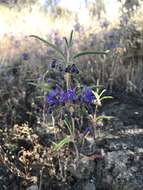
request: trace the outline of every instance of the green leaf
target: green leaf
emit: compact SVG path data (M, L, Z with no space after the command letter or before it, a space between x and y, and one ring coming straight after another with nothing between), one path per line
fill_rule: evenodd
M59 151L64 145L70 143L68 142L72 142L71 141L70 137L66 137L63 139L58 143L54 143L55 145L54 144L54 149L52 150L56 151Z
M72 30L70 35L69 46L72 46L73 32L73 30Z
M37 87L37 83L31 82L27 82L30 84Z
M112 116L98 116L97 118L96 116L96 121L98 121L102 119L111 119L115 117Z
M100 97L97 92L93 91L92 91L97 101L100 102Z
M65 117L64 122L68 129L70 134L72 135L72 132L70 122L69 124L67 117L66 119Z
M97 79L97 87L96 92L99 93L99 79Z
M67 47L69 47L69 45L68 41L66 37L62 38L64 39Z
M75 57L73 57L74 59L84 55L91 55L104 54L105 54L106 56L107 52L97 51L84 51L86 52L81 52L73 56Z
M50 89L50 85L44 82L37 83L29 82L29 84L30 84L37 87L38 88L42 89L44 91L48 91Z
M53 44L47 41L42 38L41 38L38 36L34 35L30 35L30 37L33 37L43 42L47 45L53 49L60 55L61 55L61 56L65 61L65 58L64 53L60 50Z
M104 91L103 89L99 96L100 98L104 93L105 92L106 92L105 88Z
M101 100L101 101L105 99L113 99L113 97L111 96L105 96L99 99Z

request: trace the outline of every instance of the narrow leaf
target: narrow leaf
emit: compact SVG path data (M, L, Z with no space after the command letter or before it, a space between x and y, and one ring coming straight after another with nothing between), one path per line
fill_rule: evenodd
M37 87L38 88L39 88L45 91L46 89L46 91L50 89L50 88L49 84L45 83L46 82L37 83L29 82L29 84L30 84Z
M66 37L62 38L64 39L67 47L69 47L69 45L68 41Z
M99 93L99 79L97 79L97 88L96 92Z
M70 36L69 45L72 46L73 33L73 31L72 29Z
M105 96L99 99L101 100L101 101L105 99L113 99L113 97L111 96Z
M100 97L97 92L93 91L92 92L96 98L98 102L99 100L100 102Z
M54 151L57 151L61 149L64 145L69 143L71 140L69 137L66 137L59 142L60 143L55 144L54 149Z
M49 42L44 39L39 37L39 36L34 35L30 35L30 37L33 37L43 42L53 49L59 54L61 55L64 60L65 60L65 58L63 52L60 50L53 44Z
M69 123L66 119L65 117L64 122L68 129L71 135L72 135L72 132L71 127Z
M101 97L104 93L106 90L105 89L103 90L102 91L99 96Z
M96 121L98 121L102 119L112 119L114 117L110 116L98 116L97 118L96 116Z
M107 52L97 51L84 51L86 52L81 52L73 56L75 57L73 57L74 59L84 55L92 55L101 54L105 54L106 56Z

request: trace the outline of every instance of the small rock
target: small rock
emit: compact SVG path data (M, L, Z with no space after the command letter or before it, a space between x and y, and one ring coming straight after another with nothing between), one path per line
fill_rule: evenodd
M76 168L73 166L71 166L70 165L69 170L72 174L72 175L78 179L88 179L91 174L91 172L92 174L95 168L95 162L92 160L87 159L89 158L83 157L85 158L81 158L77 167Z
M31 186L26 189L27 190L39 190L37 185L33 185Z
M82 190L96 190L96 188L95 183L91 182L85 182L87 183L83 184Z

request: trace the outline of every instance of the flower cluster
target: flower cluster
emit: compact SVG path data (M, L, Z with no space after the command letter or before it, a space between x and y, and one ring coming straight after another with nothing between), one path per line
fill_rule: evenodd
M57 60L55 59L53 59L51 63L51 68L53 69L57 69L61 72L62 71L67 72L73 74L78 74L79 72L79 71L76 65L75 64L69 65L66 67L62 66L64 65L59 64Z
M95 99L95 97L92 92L92 89L86 86L81 90L80 94L79 92L78 94L75 89L67 89L65 92L63 89L57 88L51 90L47 93L46 97L46 101L48 105L48 110L50 110L50 113L52 108L61 105L65 105L67 103L71 103L73 104L78 103L83 104L87 104L88 106L92 104Z

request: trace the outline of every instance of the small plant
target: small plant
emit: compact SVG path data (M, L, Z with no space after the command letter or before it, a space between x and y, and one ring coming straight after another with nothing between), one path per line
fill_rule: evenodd
M75 163L78 163L79 158L84 145L85 137L90 134L96 140L96 128L99 122L103 121L103 119L109 119L112 117L101 115L103 116L98 115L98 108L102 105L102 101L113 97L109 96L104 96L105 90L101 90L101 86L99 85L99 81L91 86L84 84L80 81L80 71L78 67L76 62L77 58L87 55L94 55L99 54L106 55L106 52L98 51L90 51L80 52L76 54L73 53L73 31L72 31L69 39L64 38L64 51L58 48L53 44L37 36L33 35L31 36L45 43L49 47L53 49L55 54L51 63L51 68L44 73L42 81L37 84L33 83L32 84L40 87L44 94L44 119L46 114L50 114L52 118L53 128L59 128L60 132L59 134L55 134L55 139L53 143L53 152L58 152L58 158L62 154L61 151L70 147L71 146L70 152L74 157ZM88 121L85 128L84 126L84 122L85 118Z

